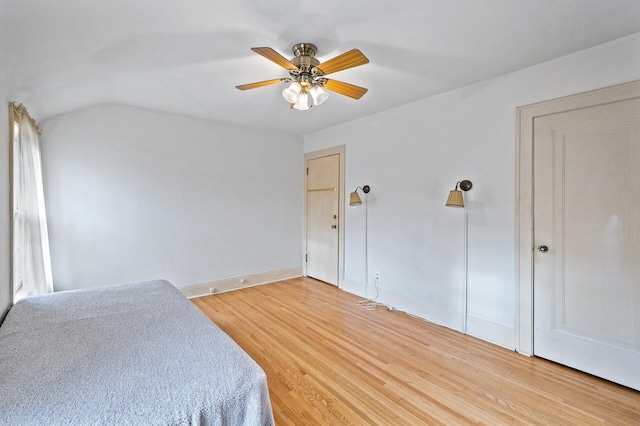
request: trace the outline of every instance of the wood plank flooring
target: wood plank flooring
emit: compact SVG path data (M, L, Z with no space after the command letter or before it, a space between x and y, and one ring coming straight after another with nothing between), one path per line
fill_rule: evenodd
M354 305L359 297L306 277L276 283L194 299L194 303L238 343L266 371L274 416L277 425L406 425L505 424L584 425L599 424L640 425L640 392L623 387L539 358L530 358L466 335L410 316L400 311L390 311L381 307L374 311L366 311Z

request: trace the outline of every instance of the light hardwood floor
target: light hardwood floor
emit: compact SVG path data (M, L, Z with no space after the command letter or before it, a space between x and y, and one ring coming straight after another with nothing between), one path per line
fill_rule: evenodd
M354 305L358 297L313 279L300 278L251 288L194 299L193 303L212 319L258 362L267 374L274 417L277 425L370 425L539 424L578 425L603 424L640 425L640 393L571 369L537 358L530 358L466 335L410 316L402 312L379 307L374 311L366 311Z

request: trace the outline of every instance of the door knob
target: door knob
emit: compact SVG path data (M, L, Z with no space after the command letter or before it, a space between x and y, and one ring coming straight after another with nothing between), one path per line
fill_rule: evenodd
M337 224L336 226L335 224L330 227L333 229L337 229Z
M540 245L539 247L538 245L538 251L540 251L542 253L548 252L549 249L548 246L544 245Z

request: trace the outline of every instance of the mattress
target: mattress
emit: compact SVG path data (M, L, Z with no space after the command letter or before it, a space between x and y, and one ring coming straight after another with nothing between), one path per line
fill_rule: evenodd
M273 425L273 419L265 374L261 368L231 339L168 282L159 280L129 284L64 292L24 298L11 309L0 329L0 423L13 425L58 424L90 425L99 424L151 425Z

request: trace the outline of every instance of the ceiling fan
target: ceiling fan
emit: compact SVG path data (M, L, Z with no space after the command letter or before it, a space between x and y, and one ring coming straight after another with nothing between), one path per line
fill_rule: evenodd
M315 45L308 43L300 43L293 46L292 50L295 57L290 61L271 48L267 47L252 48L251 50L268 59L289 71L290 77L270 80L236 86L237 89L246 90L275 84L293 82L290 86L284 89L282 93L286 101L290 103L291 109L308 110L312 105L319 105L325 101L329 95L323 88L355 99L360 99L369 89L327 78L329 74L369 63L368 59L357 49L353 49L329 60L321 64L315 57L317 50Z

